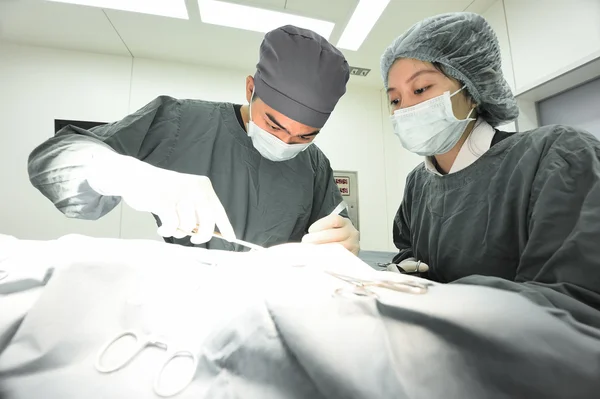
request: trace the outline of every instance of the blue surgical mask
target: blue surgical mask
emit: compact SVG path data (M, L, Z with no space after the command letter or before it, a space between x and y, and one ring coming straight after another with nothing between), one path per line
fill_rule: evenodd
M411 107L396 110L391 117L395 133L399 138L404 148L419 155L426 156L438 155L447 153L457 144L469 123L476 119L470 118L473 108L464 120L460 120L455 117L452 106L451 97L463 90L465 86L452 94L449 92Z
M252 112L251 114L252 99L251 98L249 109L249 116L250 120L248 126L248 136L251 138L253 145L258 152L265 158L276 162L290 160L309 147L313 143L297 144L287 144L272 134L261 128L252 121ZM254 91L252 96L254 96Z

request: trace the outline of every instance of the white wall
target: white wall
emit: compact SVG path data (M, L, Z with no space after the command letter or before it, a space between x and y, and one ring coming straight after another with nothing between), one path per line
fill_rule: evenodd
M600 56L600 0L503 0L506 11L506 16L513 60L516 88L518 93L540 84L582 64Z
M346 94L338 104L335 111L316 141L319 146L328 156L335 170L358 171L361 243L361 247L366 250L387 250L391 244L388 235L388 221L390 217L386 210L387 192L385 175L386 169L384 150L384 133L382 129L380 91L376 89L368 89L360 87L349 87Z
M0 207L0 233L16 235L21 238L50 239L72 232L104 237L119 237L120 209L114 210L102 220L95 222L67 219L29 183L27 171L28 154L39 144L54 134L54 119L77 119L105 121L117 119L127 112L128 107L131 61L128 57L102 56L49 49L15 46L0 43L0 180L1 184Z
M53 134L54 118L105 121L117 120L139 108L161 93L177 97L198 98L221 101L245 102L244 94L246 73L140 59L128 58L13 45L0 43L0 171L3 184L0 211L0 233L16 235L21 238L48 239L75 232L95 236L133 238L156 238L154 221L150 215L137 213L126 206L117 209L100 221L92 222L67 219L29 183L26 168L27 158L32 149ZM380 90L349 86L348 91L341 101L318 139L317 143L329 157L334 169L358 170L362 248L372 250L385 250L390 248L389 213L384 151L384 141L389 139L382 131Z
M517 123L519 131L526 131L538 127L538 119L536 102L594 78L600 75L600 0L498 0L483 14L497 33L501 47L504 73L517 97L521 113Z

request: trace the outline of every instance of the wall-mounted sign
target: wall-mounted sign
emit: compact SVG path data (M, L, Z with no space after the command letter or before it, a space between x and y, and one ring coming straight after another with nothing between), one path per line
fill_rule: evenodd
M334 178L336 185L337 185L344 200L348 206L348 215L354 226L359 230L359 208L358 189L357 172L345 171L334 171Z

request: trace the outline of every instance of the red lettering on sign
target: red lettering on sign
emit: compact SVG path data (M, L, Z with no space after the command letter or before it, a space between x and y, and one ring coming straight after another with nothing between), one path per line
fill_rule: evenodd
M348 177L342 176L338 176L334 178L334 180L339 189L342 196L350 196L350 178Z

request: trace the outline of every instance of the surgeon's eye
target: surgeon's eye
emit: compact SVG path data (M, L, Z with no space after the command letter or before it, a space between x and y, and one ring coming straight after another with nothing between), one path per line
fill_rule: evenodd
M279 131L280 129L279 127L271 125L272 124L267 124L271 129L275 131Z
M419 95L424 93L430 86L429 86L422 88L418 89L417 88L414 92L415 95Z
M390 103L391 105L395 106L399 104L400 100L398 99L393 99L395 100L391 100Z

